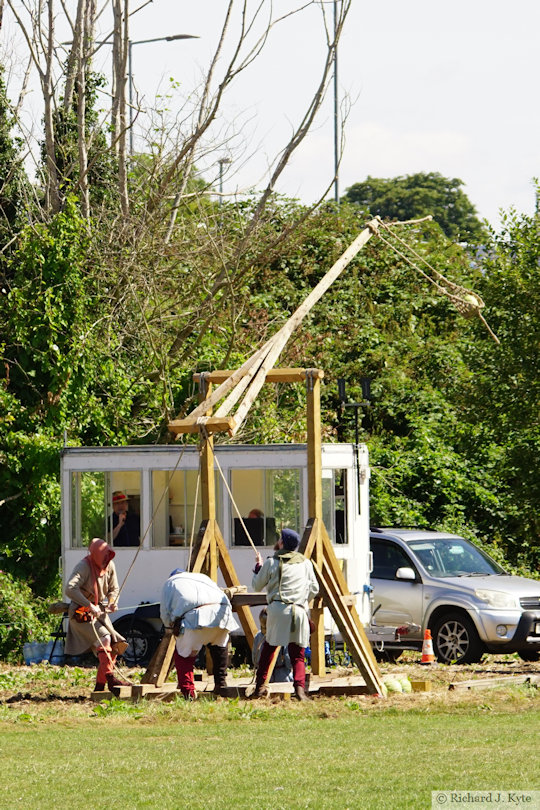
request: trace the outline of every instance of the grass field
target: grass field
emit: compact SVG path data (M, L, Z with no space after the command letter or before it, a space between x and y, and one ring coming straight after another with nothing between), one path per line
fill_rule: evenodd
M427 694L397 695L383 701L375 698L323 698L306 704L200 700L193 704L178 700L171 703L106 701L95 705L86 698L93 674L79 669L37 667L0 670L0 743L2 755L0 774L0 807L11 808L134 808L239 808L269 810L308 808L342 809L349 808L431 808L432 790L532 790L540 788L540 690L526 684L464 693L442 689Z

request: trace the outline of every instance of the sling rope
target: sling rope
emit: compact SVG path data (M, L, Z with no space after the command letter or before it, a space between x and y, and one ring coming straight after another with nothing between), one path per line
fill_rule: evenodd
M214 452L214 460L230 499L248 539L250 544L255 552L257 553L257 549L252 539L241 515L240 511L229 486L220 464L216 454ZM199 419L201 434L208 443L209 438L209 434L202 419Z
M377 233L378 238L438 290L442 294L450 300L461 315L465 317L478 316L495 342L500 346L500 342L480 311L485 305L481 297L473 291L461 285L452 282L436 269L410 245L397 234L390 230L389 226L381 220L380 227L391 233L394 238L420 262L424 264L433 275L428 274L416 263L391 242L383 237L379 229Z
M238 507L227 482L218 459L216 455L215 457L216 465L221 476L235 510L250 544L255 552L258 553L258 551L250 535L243 518L241 515Z
M187 571L190 572L191 564L191 559L195 529L197 512L198 495L199 491L200 477L200 471L201 467L199 462L198 474L197 478L193 512L193 517L191 530L189 547L188 556ZM201 454L202 450L199 450L199 459Z
M124 587L128 577L135 563L144 541L154 523L156 515L163 501L165 494L169 492L170 484L170 477L169 481L164 488L160 498L152 514L151 519L140 540L137 550L120 586L118 595L118 599ZM182 450L171 474L176 472L184 454L187 445L184 443Z

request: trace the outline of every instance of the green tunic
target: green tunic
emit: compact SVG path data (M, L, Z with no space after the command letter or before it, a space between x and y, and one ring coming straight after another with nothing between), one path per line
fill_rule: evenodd
M267 559L259 571L253 576L252 587L257 592L266 587L268 605L267 612L267 626L266 641L273 646L287 646L291 641L302 647L308 646L310 633L308 611L308 603L318 592L319 588L312 563L297 552L278 551L273 557Z

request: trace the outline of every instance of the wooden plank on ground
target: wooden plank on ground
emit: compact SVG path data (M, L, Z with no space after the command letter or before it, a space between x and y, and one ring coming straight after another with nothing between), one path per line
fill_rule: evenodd
M540 683L540 675L523 674L521 675L513 675L497 677L484 677L476 679L451 683L448 688L450 690L470 690L490 688L501 686L516 685L527 683L537 684Z
M317 696L322 697L332 697L345 696L366 695L372 694L366 684L351 685L347 684L342 685L336 684L322 684L318 687L314 687L309 693L311 697Z
M115 691L114 693L108 690L100 691L93 691L91 694L90 699L95 702L100 702L104 700L110 700L114 698L125 699L130 699L133 686L126 686L114 687Z
M162 699L165 695L174 694L178 691L176 682L167 682L157 686L150 684L141 684L133 686L131 692L131 700L136 701L143 699Z

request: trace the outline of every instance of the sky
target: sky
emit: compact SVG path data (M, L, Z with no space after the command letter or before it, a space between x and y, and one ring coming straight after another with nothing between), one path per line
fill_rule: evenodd
M340 193L368 176L391 177L418 172L436 172L463 180L464 190L480 215L498 228L500 209L532 213L535 205L534 177L540 176L540 106L537 101L540 17L539 0L455 0L451 4L424 0L386 0L384 4L353 0L338 54L338 96L351 107L344 130L345 148L339 175ZM232 164L224 165L223 191L232 197L262 186L269 167L288 139L319 82L324 54L320 7L312 6L273 29L263 54L228 88L222 109L221 133L223 144L206 169L216 174L216 155L232 158ZM156 94L167 93L171 76L180 84L175 93L188 97L197 90L218 40L227 0L153 0L131 17L132 77L143 108L153 106ZM332 181L334 165L333 87L332 83L313 131L302 144L278 184L277 191L309 203L318 198ZM198 39L143 44L139 41L178 33L197 35ZM276 14L298 5L292 0L273 0ZM165 102L173 115L180 100L175 94ZM147 127L150 119L142 113L136 126ZM324 4L332 22L333 0Z

